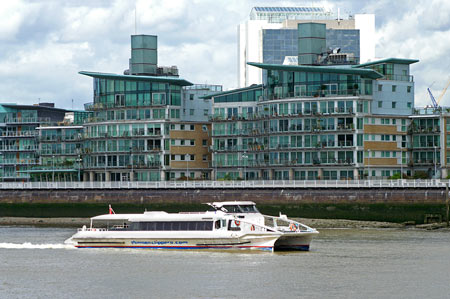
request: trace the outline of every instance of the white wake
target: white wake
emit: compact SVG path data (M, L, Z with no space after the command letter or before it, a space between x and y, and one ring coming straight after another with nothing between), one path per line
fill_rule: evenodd
M73 249L77 248L72 245L66 244L34 244L27 242L19 244L20 243L0 243L0 249Z

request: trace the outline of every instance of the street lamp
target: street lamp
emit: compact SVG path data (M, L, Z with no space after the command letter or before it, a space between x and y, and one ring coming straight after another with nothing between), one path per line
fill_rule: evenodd
M106 179L107 165L107 155L106 154L104 155L105 159L104 163L105 169L104 176L104 180L106 183Z
M437 148L438 147L434 146L434 160L433 158L434 162L434 174L436 180L437 177L437 161L436 152Z
M78 154L78 182L82 181L81 180L80 172L81 168L81 156L82 155Z
M186 173L186 179L189 180L189 171L188 164L190 157L190 156L188 153L186 156L186 166L187 164Z
M131 146L129 147L130 153L130 160L131 166L130 181L133 181L134 180L133 171L134 164L133 161L133 157L132 148Z
M78 161L78 182L82 181L81 180L80 177L81 161L81 156L80 149L77 149L78 158L77 163Z
M52 155L52 182L54 182L54 161L55 157L56 156Z
M401 159L401 168L400 179L403 179L403 147L401 143L400 147L401 151L401 155L400 153L401 157L400 157Z
M242 156L243 165L244 167L244 171L243 175L244 177L244 181L246 181L246 161L243 159L247 159L248 157L247 153L245 151ZM248 163L248 160L247 161Z
M161 160L163 158L159 155L158 154L159 166L158 164L159 174L159 178L160 176L159 180L162 181L163 168L163 164Z
M213 161L215 169L215 180L216 182L218 177L217 170L217 152L214 152Z

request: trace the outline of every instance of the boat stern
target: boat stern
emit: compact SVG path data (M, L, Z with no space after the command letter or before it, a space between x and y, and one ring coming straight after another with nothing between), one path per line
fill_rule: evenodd
M318 230L313 232L303 233L286 233L277 240L274 245L274 251L309 251L311 241L316 234L318 234Z

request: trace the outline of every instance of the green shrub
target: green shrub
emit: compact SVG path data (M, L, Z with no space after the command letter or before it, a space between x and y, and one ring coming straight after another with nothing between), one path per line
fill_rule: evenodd
M423 171L415 171L413 177L415 179L428 179L429 177L427 172Z
M387 178L391 180L401 179L401 175L400 173L396 173L391 176Z

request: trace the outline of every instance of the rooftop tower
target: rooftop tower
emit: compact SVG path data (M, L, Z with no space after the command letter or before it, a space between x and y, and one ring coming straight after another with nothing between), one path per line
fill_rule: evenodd
M310 65L317 64L319 56L326 51L326 25L318 23L299 23L298 26L298 63L302 65Z
M131 58L129 63L130 73L132 75L157 75L157 36L153 35L131 35Z

